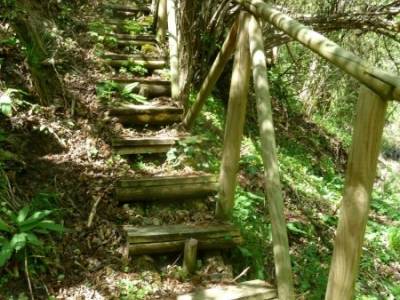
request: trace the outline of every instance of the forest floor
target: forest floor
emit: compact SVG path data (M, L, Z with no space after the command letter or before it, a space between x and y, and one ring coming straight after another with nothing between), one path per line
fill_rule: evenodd
M237 280L260 278L274 282L274 271L270 238L270 226L265 221L264 208L262 164L259 152L259 142L255 119L254 103L250 103L247 126L242 148L241 168L236 200L235 221L242 231L247 243L231 253L223 255L224 263L215 256L206 257L198 273L190 278L184 275L180 266L181 256L177 254L159 257L144 256L127 261L124 237L120 225L128 223L138 225L206 222L212 219L215 202L212 198L206 203L190 203L185 206L156 207L152 205L132 207L119 205L113 198L113 184L118 177L127 175L188 174L197 171L218 173L223 131L224 102L211 97L203 116L194 129L196 139L185 142L169 152L166 159L159 157L138 157L133 160L126 160L111 153L111 138L122 129L120 125L108 117L96 94L96 86L108 72L100 62L96 53L96 44L88 34L87 24L97 18L96 5L77 6L64 4L58 20L59 27L56 31L57 54L64 62L56 68L63 76L68 97L49 107L36 106L23 52L6 20L0 20L0 60L1 66L0 89L13 88L21 90L13 117L0 116L0 147L10 155L3 164L14 195L23 203L29 203L38 209L54 209L58 220L63 220L66 230L64 235L49 237L49 256L36 258L31 270L35 293L39 299L174 299L175 295L190 291L199 286L210 286L217 282L230 282L246 268L251 269ZM346 159L347 144L321 123L311 120L299 111L288 109L285 103L275 99L274 109L286 203L286 211L296 284L300 299L322 299L328 270ZM400 295L400 265L394 250L387 250L390 232L385 229L400 226L400 194L395 176L400 170L400 139L386 144L375 194L371 222L367 233L366 254L361 267L362 280L358 287L359 299L393 299L389 295ZM22 295L29 295L25 277L21 272L17 279L13 271L16 265L0 270L0 299L24 299ZM393 136L400 131L399 124L393 124L387 128L386 136ZM98 200L93 226L88 229L89 215ZM196 207L197 214L189 214L191 207Z

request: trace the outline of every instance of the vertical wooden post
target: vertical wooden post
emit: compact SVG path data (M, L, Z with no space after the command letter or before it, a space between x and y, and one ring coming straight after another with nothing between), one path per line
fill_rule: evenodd
M167 0L159 0L157 11L157 25L156 36L156 40L160 43L164 42L166 38L166 33L168 25L167 10Z
M169 48L170 58L171 94L173 101L178 101L180 95L179 74L178 51L178 37L177 33L176 12L176 0L167 0L168 27Z
M370 198L376 173L378 159L384 125L387 106L387 102L371 90L363 86L361 90L358 102L357 113L354 128L352 146L350 152L347 169L346 180L334 248L326 296L325 300L349 300L353 298L355 284L358 272L360 259L370 204Z
M216 215L220 219L226 220L231 218L234 204L234 197L236 184L236 180L240 155L240 149L245 119L250 73L250 58L248 38L248 26L249 14L243 11L239 18L239 23L238 40L233 69L232 78L230 89L230 96L228 108L224 139L224 146L219 180L220 188L216 211Z
M195 272L197 264L197 258L198 240L194 239L190 239L186 241L185 241L183 266L183 270L188 274L192 274Z
M188 110L182 123L186 129L190 129L193 125L194 121L200 112L205 102L211 93L212 90L222 73L226 64L229 60L234 52L237 42L238 20L236 20L231 29L227 37L210 70L201 87L194 103L192 107Z
M265 188L272 228L273 248L279 300L289 300L294 299L294 291L287 233L284 211L284 204L279 172L278 162L276 148L275 133L273 124L272 107L267 75L267 67L262 30L260 25L254 16L251 16L249 26L250 53L252 59L253 79L257 102L258 121L260 130L262 157L264 165L265 181Z

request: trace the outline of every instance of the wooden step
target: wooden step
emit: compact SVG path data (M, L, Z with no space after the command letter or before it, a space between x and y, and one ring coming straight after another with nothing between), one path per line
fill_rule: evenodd
M115 190L116 199L121 202L151 201L183 200L201 198L214 194L218 191L218 181L216 176L210 175L192 175L190 176L179 176L157 177L143 178L139 179L123 178L117 182Z
M127 18L127 19L120 18L118 19L114 18L112 19L106 19L104 20L104 24L111 28L114 33L119 34L131 35L129 31L125 27L129 24L129 20L131 20ZM141 34L138 35L152 35L147 33L146 32L146 31L145 31Z
M127 105L116 106L118 107L110 107L109 112L110 116L117 117L122 124L127 125L167 125L176 123L181 121L183 113L183 109L178 107L170 106L163 106L141 105L125 104Z
M149 45L149 44L156 48L158 48L159 47L157 43L157 42L142 40L124 39L117 39L116 42L117 45L122 46L138 46Z
M113 149L116 154L123 155L143 154L164 153L168 152L175 144L178 140L178 138L162 137L157 137L153 138L124 138L114 139L112 142Z
M265 282L261 280L253 280L234 285L224 285L206 289L199 290L195 292L188 294L178 296L176 300L218 300L222 299L227 300L267 300L278 299L276 290L272 288Z
M103 4L103 6L104 8L112 10L119 13L122 12L132 13L143 12L149 13L152 11L151 10L148 6L136 4L123 5L113 4Z
M121 85L125 85L137 82L138 86L133 89L132 91L139 94L144 96L148 99L152 99L158 97L171 97L171 85L170 81L156 80L139 80L141 81L135 80L125 80L121 79L113 80Z
M108 34L108 36L113 37L117 39L123 40L140 41L146 42L149 43L157 43L156 38L154 35L136 35L117 33L111 33L113 34Z
M184 244L186 240L192 238L198 240L198 245L199 249L225 249L234 247L243 242L239 230L232 225L222 224L208 225L174 225L152 226L141 227L125 226L124 229L127 234L127 238L129 246L129 251L132 255L160 253L174 252L183 250Z
M127 84L137 82L148 85L154 85L171 86L171 82L168 80L163 79L159 78L145 77L146 78L140 77L127 77L120 76L116 77L113 77L111 80L115 82L123 84Z
M115 39L117 44L122 45L141 46L150 44L151 45L157 48L159 48L160 47L154 35L136 35L117 33L111 33L107 35L107 36Z
M148 69L154 70L155 69L164 69L167 65L167 59L163 57L148 56L140 54L125 54L111 53L107 53L102 56L106 64L117 67L118 66L123 66L132 63L140 65Z

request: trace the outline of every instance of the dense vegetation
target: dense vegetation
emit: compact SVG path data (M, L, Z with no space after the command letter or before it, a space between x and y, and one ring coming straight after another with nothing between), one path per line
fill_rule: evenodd
M109 70L100 63L98 56L104 53L103 43L116 43L106 35L110 28L101 24L98 1L79 0L71 1L0 0L0 299L23 299L33 294L40 298L69 297L114 297L122 299L142 299L161 290L174 293L187 283L196 284L196 278L190 278L168 257L161 257L163 268L158 268L152 258L146 257L130 262L124 261L122 236L118 226L126 220L135 223L167 223L172 218L188 219L186 207L164 208L157 211L151 206L132 210L117 205L112 199L111 187L116 176L129 173L131 167L136 174L155 174L159 171L185 173L188 169L215 173L219 172L231 66L225 71L193 130L193 135L168 152L166 160L151 161L144 157L127 160L111 153L110 144L113 132L121 130L105 113L101 105L119 97L130 103L145 103L147 98L135 92L136 86L122 88L110 80L99 84ZM280 166L285 198L285 207L296 290L300 299L322 299L325 291L343 185L359 83L298 44L266 27L265 32L267 52L270 58L268 76L271 87ZM357 299L400 299L400 130L400 106L392 103L389 109L363 254L357 290ZM310 1L287 0L275 2L284 10L375 65L397 74L400 68L399 27L400 1L375 0L371 1ZM233 219L245 236L245 243L224 258L231 264L235 275L250 267L242 279L258 278L273 282L275 278L271 242L271 228L264 207L262 163L254 95L252 91L241 152L240 171ZM227 1L194 1L186 0L180 13L189 16L181 21L182 41L188 42L180 56L186 67L187 94L191 104L216 54L237 9ZM152 20L144 19L139 22L127 22L122 26L130 33L150 32ZM122 74L143 75L149 70L140 65L127 64L119 69ZM95 227L87 226L89 215L96 200L100 200ZM143 220L137 217L145 209L149 217ZM198 206L199 212L207 211L207 207ZM156 49L149 47L146 51L153 53ZM219 9L227 4L230 9Z

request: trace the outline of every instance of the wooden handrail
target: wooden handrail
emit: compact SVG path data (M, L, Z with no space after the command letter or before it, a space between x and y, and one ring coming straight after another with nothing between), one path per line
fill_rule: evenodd
M167 27L168 27L167 22L168 22L167 17L167 1L165 0L159 0L157 4L157 16L156 20L157 24L156 29L156 40L160 43L164 42L166 37Z
M172 100L176 102L180 100L180 92L179 77L178 44L178 39L176 19L176 0L167 0L168 29L169 50L170 56L170 69L171 91L171 96Z
M194 104L189 108L183 120L182 124L186 129L190 129L201 110L208 97L210 96L211 92L222 73L226 64L234 53L237 39L238 24L238 20L236 20L233 25L226 38L221 49L216 58L207 76L204 80L195 100Z
M267 4L262 0L233 0L254 15L273 25L291 37L349 74L371 89L383 98L387 100L393 100L400 101L400 77L388 73L377 68L371 66L364 60L360 58L351 52L342 48L332 41L320 34L312 30L283 13L274 8L271 4Z
M362 86L358 101L356 118L353 131L352 144L349 155L345 185L336 235L326 295L326 300L348 300L353 299L354 287L356 282L364 237L369 211L371 194L376 173L384 126L387 107L387 101L366 87Z
M267 67L262 30L261 26L254 16L251 16L249 24L249 39L251 60L252 64L254 89L256 95L257 111L259 128L261 145L261 156L263 161L265 178L264 182L266 197L268 205L271 223L275 269L279 299L286 300L291 300L295 299L288 240L284 210L284 198L281 185L279 170L273 121L272 98L270 93L267 74Z
M250 73L250 57L248 37L248 23L250 15L246 12L242 11L239 18L237 44L232 74L230 89L228 109L225 126L224 143L219 181L219 196L217 202L216 214L219 219L224 220L231 219L234 205L234 200L237 177L239 167L240 149L244 127L247 104Z

